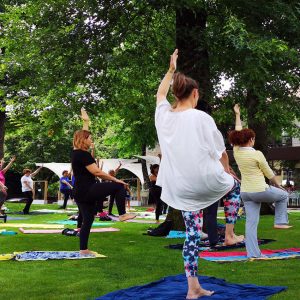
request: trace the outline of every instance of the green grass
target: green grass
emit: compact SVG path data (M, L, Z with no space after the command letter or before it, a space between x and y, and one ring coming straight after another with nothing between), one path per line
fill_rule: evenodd
M180 250L170 250L163 247L171 243L178 243L183 240L173 240L142 235L150 226L146 224L126 223L119 223L113 227L121 228L121 232L94 234L90 236L89 248L107 256L105 259L73 260L34 262L1 261L0 279L1 285L0 299L28 299L32 300L43 299L93 299L115 290L148 283L166 276L183 273L183 262ZM246 283L262 285L283 285L288 287L287 291L274 296L270 299L300 299L299 285L300 279L300 260L290 259L291 260L245 262L225 264L220 264L199 260L199 274L218 277L233 283ZM14 251L39 250L77 250L80 244L77 237L67 237L59 234L43 235L26 235L20 233L14 236L0 236L0 253L10 253ZM290 223L295 226L288 231L272 230L273 216L262 216L259 226L259 237L264 238L272 238L278 241L263 246L260 248L276 249L300 246L299 237L300 214L290 214ZM49 214L47 215L30 215L28 220L10 221L16 223L42 223L55 220L64 219L66 215ZM21 210L24 204L8 204L9 210L14 211ZM244 221L239 221L236 227L237 233L244 233ZM58 207L54 205L33 205L31 209L47 208L52 209Z

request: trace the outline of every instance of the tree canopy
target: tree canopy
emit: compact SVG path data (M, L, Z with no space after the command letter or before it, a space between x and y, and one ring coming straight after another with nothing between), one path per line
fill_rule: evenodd
M283 130L291 134L299 134L299 128L293 126L293 120L300 119L299 99L296 95L299 89L300 7L297 1L227 1L163 1L132 1L37 0L33 1L4 1L0 18L1 27L0 46L2 50L0 66L0 96L9 118L6 143L8 152L15 151L14 145L22 155L35 155L37 160L61 161L67 159L71 146L72 133L81 126L77 115L83 105L92 118L92 130L96 138L96 145L102 156L130 156L141 152L146 146L153 147L156 141L154 123L155 95L157 86L168 66L168 57L175 47L179 47L179 68L199 81L202 88L203 99L213 107L213 115L219 123L233 124L231 107L239 101L244 109L244 117L261 137L261 148L265 149L267 136L279 137ZM222 77L232 80L231 88L225 93L222 89ZM34 141L31 145L21 142L25 136ZM58 153L54 145L60 145L64 151Z

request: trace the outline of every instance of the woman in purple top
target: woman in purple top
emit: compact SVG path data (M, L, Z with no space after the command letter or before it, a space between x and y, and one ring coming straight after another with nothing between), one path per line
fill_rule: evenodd
M3 169L4 163L4 159L2 158L0 162L0 215L4 214L4 212L2 209L2 207L6 199L7 195L7 188L5 184L5 174L11 166L17 157L13 156L8 164Z

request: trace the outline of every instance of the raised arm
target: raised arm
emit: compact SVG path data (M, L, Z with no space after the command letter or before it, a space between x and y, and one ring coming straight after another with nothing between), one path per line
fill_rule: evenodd
M85 109L83 108L81 108L81 118L83 121L83 125L82 129L85 130L89 130L89 127L90 119Z
M16 159L16 156L13 156L10 161L5 168L2 169L2 172L5 174L9 169L13 163Z
M30 174L31 177L34 177L36 174L37 176L37 174L43 167L44 166L40 166L37 170Z
M170 60L170 64L168 72L165 75L159 86L157 93L157 105L162 101L166 99L174 73L176 69L177 63L178 53L178 49L175 49L174 53L171 55Z
M115 174L116 176L117 174L120 169L122 165L121 161L119 161L119 166L114 170Z
M235 104L234 109L233 107L235 114L235 130L242 130L242 125L240 117L240 108L239 104Z

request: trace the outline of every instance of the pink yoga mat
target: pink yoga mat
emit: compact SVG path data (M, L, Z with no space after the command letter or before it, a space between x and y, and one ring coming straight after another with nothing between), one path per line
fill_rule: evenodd
M63 230L59 229L43 229L31 230L27 230L23 228L19 228L19 231L25 234L61 234ZM91 233L111 232L121 231L119 230L121 229L108 227L109 228L93 228L91 229Z
M199 255L201 257L220 257L237 256L246 256L247 254L247 252L243 251L223 252L216 252L202 251L204 252L200 252ZM300 250L300 248L290 248L288 249L270 250L265 249L261 251L263 255L268 255L276 253L279 253L286 250L290 251L299 252Z

